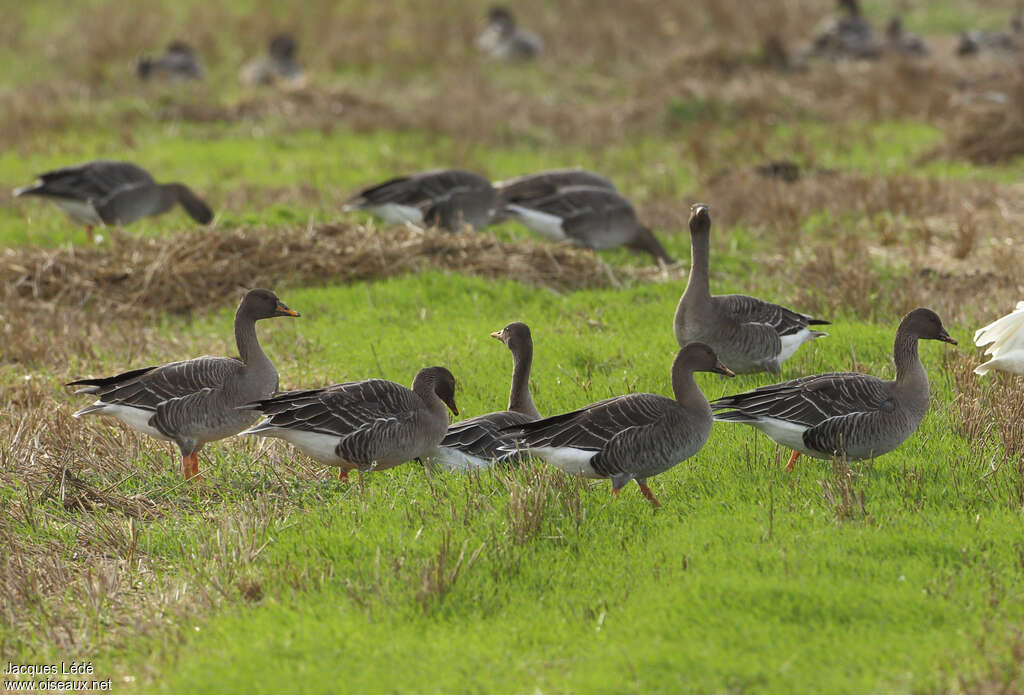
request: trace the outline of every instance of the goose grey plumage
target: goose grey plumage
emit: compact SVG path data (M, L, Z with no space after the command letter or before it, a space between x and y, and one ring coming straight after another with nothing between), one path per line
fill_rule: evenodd
M420 226L436 225L452 232L459 232L466 223L477 229L485 228L492 220L497 202L496 191L488 179L472 172L456 169L430 171L395 178L362 190L347 201L344 210L362 209L392 224L411 223Z
M636 480L643 494L655 506L661 506L647 484L647 479L665 471L697 453L707 440L712 426L712 413L709 403L694 380L694 371L704 371L733 376L732 372L719 362L711 348L701 343L691 343L678 352L673 363L671 375L674 399L650 393L630 394L604 400L574 411L505 429L515 442L509 449L520 448L566 472L589 478L611 478L613 493L617 493L631 480Z
M674 262L649 228L639 223L633 206L615 190L604 187L582 186L566 186L549 195L504 204L500 215L502 219L514 219L538 234L556 241L565 241L596 250L603 250L624 246L632 250L648 252L656 261L668 263Z
M801 453L817 458L829 459L837 455L853 460L877 457L895 449L916 431L928 407L929 387L927 375L918 355L918 340L929 339L958 344L945 330L938 316L931 310L919 308L906 315L897 329L893 351L897 377L891 382L860 373L830 373L809 376L718 399L712 402L716 420L748 424L760 430L775 441L794 450L786 467L789 471Z
M510 216L503 208L510 203L529 207L532 202L552 196L567 188L581 186L596 188L603 188L613 191L618 191L612 181L602 175L579 168L567 168L542 171L534 174L529 174L493 183L498 195L498 201L494 224L503 221Z
M677 307L674 320L674 332L679 345L694 341L704 342L711 346L724 364L736 373L751 373L763 371L778 373L782 362L794 353L803 343L828 334L808 328L812 325L828 325L828 321L815 318L747 295L710 295L709 283L710 214L706 205L696 204L691 207L689 226L691 235L691 268L686 287Z
M881 47L870 24L862 15L858 0L838 0L840 16L826 21L816 34L807 55L841 59L877 59L881 54Z
M214 216L208 205L186 186L180 183L158 184L145 169L129 162L95 160L89 162L40 174L35 184L13 190L14 196L38 196L51 200L72 219L87 226L89 233L95 225L127 225L143 217L160 215L179 203L195 221L207 225Z
M113 377L72 381L67 386L83 386L75 392L96 395L99 400L73 414L76 418L92 414L111 416L137 430L155 438L173 441L181 450L183 473L186 479L199 476L198 453L204 444L237 434L255 421L256 413L237 409L241 405L271 396L278 388L278 375L272 363L262 350L255 331L255 321L275 317L298 317L299 313L287 307L269 290L255 289L248 292L237 309L234 324L235 336L240 358L205 356L185 361L133 370Z
M885 34L886 40L884 48L887 53L912 57L923 57L928 55L928 50L923 40L919 36L906 32L903 27L902 18L898 16L893 16L887 25Z
M244 65L240 73L240 78L243 83L249 85L269 85L277 83L294 87L301 86L304 82L305 74L301 66L296 62L295 57L297 46L295 39L290 35L281 33L272 37L269 43L267 55L249 62Z
M421 370L416 376L411 389L390 381L375 379L339 384L325 388L287 392L250 404L264 416L263 420L243 433L284 439L306 454L322 463L340 468L339 477L345 479L350 470L370 471L386 469L429 454L440 443L448 427L447 406L455 415L459 414L454 399L455 379L445 367L430 367Z
M164 53L154 58L148 57L141 58L137 64L137 74L140 79L147 80L154 78L161 78L173 81L202 79L203 73L203 68L192 48L186 42L176 41L168 45Z
M432 462L448 470L464 470L517 461L521 458L521 451L502 451L500 446L511 443L507 436L499 432L504 428L536 420L541 417L530 394L529 381L533 358L533 342L529 326L520 322L513 322L490 336L502 341L513 354L513 373L507 409L479 416L450 425L444 438L436 450L429 455Z
M534 59L544 50L542 42L536 34L518 27L515 18L508 8L496 5L491 7L488 13L487 24L477 39L477 48L495 59L509 61Z

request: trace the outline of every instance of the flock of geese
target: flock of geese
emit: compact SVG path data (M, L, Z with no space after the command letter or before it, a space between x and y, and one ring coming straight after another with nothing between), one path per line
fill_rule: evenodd
M896 374L892 381L861 373L815 374L708 401L694 379L695 372L712 372L731 377L737 373L780 372L783 362L804 343L827 335L813 328L829 322L754 297L710 294L709 282L711 214L705 204L690 208L691 270L672 325L680 348L669 370L673 398L650 393L633 393L606 399L569 412L543 418L532 399L529 383L534 347L530 327L517 321L490 335L506 345L514 359L507 409L450 424L447 410L458 416L455 376L443 365L420 369L410 387L375 378L318 388L278 392L278 372L259 344L255 323L262 319L300 316L270 291L256 288L245 295L236 312L234 326L239 358L206 356L68 384L97 399L73 415L108 415L151 437L173 442L180 449L185 479L199 477L198 453L204 444L239 434L283 439L322 464L338 467L341 480L352 471L384 470L417 459L456 472L517 463L536 456L572 475L610 479L615 494L634 479L652 505L660 505L646 481L696 454L706 444L714 421L749 424L793 452L786 468L791 470L800 454L821 459L865 460L891 452L915 432L929 406L929 382L918 353L918 340L936 340L956 345L933 310L918 308L906 315L897 327L893 350ZM975 339L993 358L977 370L1001 369L1024 374L1024 305L1022 301L1013 313L978 331Z

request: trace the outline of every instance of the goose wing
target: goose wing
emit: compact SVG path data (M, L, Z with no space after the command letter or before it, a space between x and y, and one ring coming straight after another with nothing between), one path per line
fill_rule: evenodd
M100 160L63 168L40 174L38 184L16 191L18 195L37 195L78 200L102 199L118 190L155 183L152 177L147 171L132 163Z
M348 204L355 206L372 206L388 204L394 204L425 207L449 199L453 194L485 190L492 187L488 180L471 172L454 169L426 172L410 176L397 177L363 190L348 200Z
M480 458L501 461L519 457L517 453L504 450L500 447L515 444L508 433L501 430L530 422L533 418L527 415L513 411L499 411L452 424L449 428L440 446L453 448Z
M574 186L559 191L552 195L532 201L524 207L561 219L561 227L564 233L579 244L597 249L612 248L628 241L632 234L636 223L635 211L627 200L610 189Z
M531 202L553 195L565 188L583 186L595 188L602 188L615 191L616 187L609 179L596 173L581 169L561 169L547 171L536 174L524 175L495 184L502 203L516 203L529 206Z
M664 401L670 400L653 394L632 394L603 400L578 410L502 429L501 432L508 433L519 446L526 449L544 447L569 447L586 451L600 452L613 438L629 429L646 427L658 421L665 412Z
M713 298L716 304L731 315L740 323L757 323L769 325L780 337L796 333L810 325L826 325L828 321L817 319L805 314L799 313L782 306L744 295L718 295Z
M1014 311L977 330L974 336L974 343L980 347L986 347L985 353L992 356L997 356L1001 352L1024 348L1024 301L1017 303Z

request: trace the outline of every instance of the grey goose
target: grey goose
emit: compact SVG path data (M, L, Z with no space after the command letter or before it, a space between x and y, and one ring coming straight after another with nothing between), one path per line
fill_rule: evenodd
M500 447L511 442L506 435L500 432L504 428L536 420L541 417L530 394L529 381L533 358L533 342L529 326L520 322L512 322L490 336L503 342L513 354L513 371L507 409L479 416L450 425L444 438L435 451L428 456L432 462L448 470L466 470L515 461L521 457L521 451L504 451Z
M240 73L240 79L244 85L266 85L279 84L296 87L301 86L305 78L305 74L302 68L295 60L297 45L293 37L287 34L281 33L272 37L269 43L266 56L250 61L243 66Z
M531 202L554 195L567 188L581 186L596 188L603 188L613 191L618 191L612 181L599 174L579 168L563 168L532 173L493 183L498 195L498 204L494 222L504 221L508 216L503 207L510 203L529 207Z
M477 48L494 59L507 61L528 60L536 57L542 52L543 44L537 35L529 31L519 28L513 15L507 7L495 5L491 7L488 13L486 26L477 39Z
M237 407L274 394L278 387L278 375L273 365L260 346L255 329L255 321L276 317L298 317L299 313L285 306L272 291L254 288L246 294L235 312L234 331L240 358L203 356L194 359L134 370L111 377L72 381L67 386L82 386L75 392L98 396L98 400L73 414L76 418L92 414L110 416L151 437L175 442L181 453L184 478L189 479L199 475L198 452L204 444L237 434L256 421L256 414Z
M648 478L666 471L698 452L706 442L712 428L712 412L709 403L694 380L694 371L704 371L733 376L732 372L720 363L709 346L693 342L678 351L672 366L671 377L674 399L650 393L629 394L600 401L575 411L511 427L506 430L515 442L509 449L522 449L566 472L588 478L609 478L612 482L612 493L618 493L630 480L636 480L644 496L655 506L661 505L647 485Z
M983 51L989 51L1006 54L1014 54L1018 52L1024 40L1024 21L1019 10L1010 20L1010 31L989 31L969 30L962 33L956 51L957 55L962 57L975 55Z
M570 186L560 188L549 195L504 204L499 215L502 219L514 219L541 236L560 242L567 241L577 245L597 250L603 250L624 246L631 250L649 253L655 260L669 264L674 262L651 230L638 221L633 206L615 190L603 187L585 186Z
M459 232L466 223L477 229L485 228L492 220L497 202L496 191L488 179L472 172L456 169L430 171L395 178L362 190L347 201L344 210L365 210L389 223L399 225L409 223L419 226L437 226L452 232Z
M830 323L756 298L744 295L711 295L709 287L710 215L707 205L696 204L691 207L689 224L691 237L691 268L685 290L678 304L674 319L674 333L679 346L694 341L704 342L711 346L724 364L736 373L779 372L782 363L804 343L827 334L808 327Z
M202 78L203 74L203 68L192 48L186 42L176 41L168 45L164 53L155 57L144 57L139 60L136 67L138 77L143 80L159 78L171 81L194 80Z
M928 50L923 40L915 34L907 33L904 29L901 16L893 16L886 27L884 48L887 53L912 57L923 57L928 55Z
M75 221L86 225L91 236L93 227L99 225L127 225L141 218L162 214L178 204L198 223L207 224L213 219L213 211L192 190L182 183L157 183L146 169L128 162L103 160L96 160L40 174L34 184L13 190L14 197L35 196L49 199Z
M442 441L449 423L446 407L459 414L454 399L455 379L445 367L431 367L419 370L410 389L388 380L372 379L315 389L286 392L251 404L265 419L242 433L284 439L309 456L324 464L339 467L339 478L346 479L350 470L370 471L386 469L427 455Z
M840 59L877 59L881 53L881 47L869 22L863 17L858 0L838 0L840 16L826 21L816 34L807 55Z
M852 461L876 457L894 450L915 432L927 410L929 397L929 382L918 353L918 340L923 339L937 340L956 345L944 328L938 316L931 310L919 308L904 316L897 330L893 349L896 377L892 382L861 373L830 373L809 376L718 399L712 402L716 420L748 424L760 430L776 442L793 450L786 468L790 471L801 453L815 458L828 459L838 455Z

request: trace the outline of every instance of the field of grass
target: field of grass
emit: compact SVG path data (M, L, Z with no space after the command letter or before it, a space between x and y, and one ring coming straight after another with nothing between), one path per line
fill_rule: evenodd
M39 200L0 199L0 656L5 665L86 661L119 692L781 692L1024 693L1024 384L1008 376L974 377L973 331L1019 301L1024 192L1013 115L1024 99L1014 61L957 62L949 53L959 27L1003 27L1011 2L905 3L905 24L942 47L924 63L813 64L805 71L775 74L756 65L766 31L796 46L832 8L825 1L697 2L683 21L668 5L636 0L621 8L527 1L515 10L550 46L536 65L498 65L477 59L471 45L486 5L455 0L376 5L312 1L300 15L288 3L182 3L146 8L91 0L18 6L0 27L0 189L25 185L40 171L96 157L135 160L163 180L183 180L210 201L218 216L204 229L176 210L88 243L84 230ZM489 334L515 319L531 325L537 350L531 385L540 412L550 415L628 391L671 394L672 316L689 269L688 209L697 200L712 206L712 291L753 294L830 318L829 337L803 347L783 368L784 378L842 369L892 377L891 342L901 315L921 304L937 310L960 347L928 342L920 349L933 386L930 410L918 432L891 455L859 463L800 460L792 474L782 470L788 453L751 428L718 422L701 453L650 482L663 507L654 510L632 485L613 498L607 482L572 479L540 463L461 476L411 464L340 483L335 474L276 440L229 439L200 453L205 484L182 484L176 450L114 423L70 418L85 402L62 383L202 354L234 354L231 317L245 287L270 286L303 317L258 325L285 389L377 376L408 384L421 366L445 364L459 380L456 398L464 418L503 408L512 358ZM339 209L358 187L404 172L458 165L497 178L576 164L610 175L679 262L660 269L623 250L600 254L552 246L509 223L455 243L442 232L393 230ZM280 26L295 32L314 81L301 92L237 87L237 65ZM137 85L131 61L179 36L192 41L207 62L207 81L195 86ZM701 376L697 379L709 399L772 382L772 376ZM790 159L802 170L795 183L762 177L755 166ZM970 100L993 89L1009 95L1002 108ZM890 9L867 1L864 10L879 28ZM234 243L259 257L230 256Z

